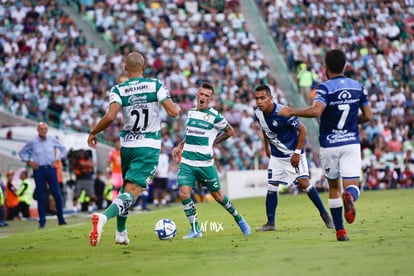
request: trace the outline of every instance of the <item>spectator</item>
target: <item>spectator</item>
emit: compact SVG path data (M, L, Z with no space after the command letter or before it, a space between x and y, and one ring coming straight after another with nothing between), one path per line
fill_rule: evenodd
M148 189L144 189L143 191L138 197L135 203L133 210L138 210L146 212L151 210L148 208L147 207L149 193L148 195Z
M405 169L401 172L400 183L400 187L403 188L412 188L413 186L414 175L409 165L405 165L404 168Z
M120 147L120 142L118 138L115 142L115 148L109 152L108 159L108 164L107 168L111 173L111 182L113 189L113 196L112 200L113 200L118 196L119 192L122 187L123 183L122 174L121 162Z
M312 101L311 93L312 87L314 82L317 81L317 76L313 71L312 73L312 68L311 66L306 64L307 63L302 63L299 67L298 72L296 77L298 82L299 92L305 100L308 105L310 105Z
M87 197L88 206L87 209L90 214L94 211L94 204L97 198L95 193L93 176L94 174L94 166L93 162L91 158L90 151L81 150L76 152L75 157L71 165L71 170L75 171L76 178L76 182L75 189L73 197L73 201L74 211L77 211L82 208L78 208L78 200L82 194L82 198Z
M315 184L315 188L317 189L318 193L320 193L327 192L329 188L328 182L324 174L321 174L321 177L317 180Z
M397 188L398 180L398 174L394 168L394 165L392 164L387 164L385 168L384 173L380 181L386 190L387 189L393 189Z
M111 175L111 171L107 170L106 171L106 177L104 193L104 203L106 203L106 207L105 208L109 206L112 202L113 196L113 189ZM104 207L104 204L103 205Z
M364 187L364 190L379 190L382 188L380 184L380 181L378 172L375 166L370 166L367 173L366 184Z
M386 146L387 145L388 150L394 153L401 153L403 148L402 141L398 139L395 129L393 132L392 130L391 139L387 142Z
M16 211L19 215L21 213L22 217L25 218L30 218L30 206L33 200L33 194L31 190L29 181L28 177L28 173L26 170L22 170L20 174L20 180L22 181L20 186L17 192L17 194L19 198L19 203L17 206Z
M374 141L374 137L381 134L381 129L378 125L378 122L376 118L373 118L369 123L369 124L365 129L365 131L368 137L370 143L373 143Z
M412 147L410 146L408 147L407 147L403 160L403 164L414 164L414 158L412 154Z
M102 172L99 170L97 170L96 175L94 181L94 193L96 196L96 206L98 210L100 210L104 208L104 202L106 199L105 191L106 185L106 184L102 178ZM112 201L112 196L111 199ZM105 206L106 208L106 203Z
M46 204L47 198L46 187L46 183L48 184L56 203L56 207L59 225L63 225L67 224L63 216L63 208L62 195L58 181L56 166L60 159L65 158L66 154L66 149L56 138L47 135L48 131L48 124L41 122L37 125L38 136L28 142L19 152L19 156L23 162L26 162L28 166L32 167L36 186L34 195L38 202L39 224L39 228L44 228L46 223ZM59 155L58 158L56 151L58 151Z
M6 77L2 108L9 110L18 101L16 95L40 94L42 90L49 101L54 97L61 98L57 102L64 107L69 98L77 98L81 100L69 109L76 115L65 122L74 121L84 97L87 103L89 116L94 113L95 95L108 89L122 75L122 51L131 47L142 49L149 62L155 68L147 69L146 74L168 80L167 83L182 83L182 93L194 97L194 91L189 84L198 83L210 75L217 79L214 83L220 93L216 107L221 111L221 101L227 98L236 99L235 94L240 94L240 103L253 110L248 98L251 85L262 79L270 84L275 80L270 75L264 59L253 38L247 30L237 1L228 2L219 9L222 13L216 14L214 8L201 9L196 1L187 1L183 4L175 3L147 3L141 1L140 5L112 5L103 1L96 2L84 0L78 6L84 17L92 22L98 19L106 37L117 48L116 53L106 56L94 47L87 47L84 33L76 29L73 21L52 1L37 4L35 10L39 15L35 16L30 5L20 7L24 17L5 26L1 40L4 50L0 55L5 65L0 71ZM346 74L351 73L368 88L374 114L386 114L383 121L388 121L397 116L409 125L413 123L413 108L408 97L414 86L411 67L413 62L411 57L413 35L408 26L413 14L407 3L379 6L370 2L358 3L354 1L332 5L324 3L309 3L295 2L282 5L278 1L261 1L265 17L281 48L285 49L293 75L298 65L305 61L318 76L319 80L324 80L322 55L327 47L333 48L336 43L344 43L349 64ZM407 102L392 102L385 111L393 89L403 87ZM117 137L122 122L118 119L102 136L109 141ZM215 33L214 44L203 44L201 30L208 31L208 27ZM86 132L84 120L80 119L77 125L60 123L60 127ZM10 14L18 14L16 6L7 5L3 8ZM35 38L29 30L35 24L40 32ZM224 147L231 149L235 145L229 140ZM31 98L24 98L25 105L30 107ZM39 106L41 113L46 111L43 101ZM339 10L343 16L329 18ZM379 29L383 36L376 33L381 21L385 23ZM35 109L28 112L27 116L33 116ZM125 21L125 14L131 15ZM101 72L94 72L102 66ZM258 166L263 166L261 158ZM94 62L97 55L99 63ZM163 118L169 125L170 120ZM63 15L59 19L55 15ZM380 10L382 15L377 17Z
M6 208L7 214L6 219L9 220L13 220L18 215L17 210L17 206L19 203L19 198L17 194L17 189L14 185L13 182L14 172L10 170L6 172L6 175L7 179L5 197L6 203Z
M2 178L0 173L0 227L7 227L8 225L8 223L4 221L6 218L6 214L5 197L5 190L6 188L3 183Z
M168 178L169 166L169 157L167 153L164 145L162 143L161 147L161 151L158 164L157 170L153 180L153 188L154 186L153 195L153 203L157 208L160 204L165 207L167 203L167 197L166 199L167 191Z

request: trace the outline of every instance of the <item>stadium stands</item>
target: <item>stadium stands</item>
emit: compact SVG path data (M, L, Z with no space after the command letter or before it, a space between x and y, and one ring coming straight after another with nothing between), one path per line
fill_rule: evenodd
M0 54L2 65L0 71L2 109L35 120L47 119L57 127L85 131L107 110L106 93L111 86L122 78L122 57L129 50L141 50L148 62L147 75L164 79L174 98L184 110L192 106L197 83L208 79L217 89L216 108L226 114L234 113L241 118L251 116L254 106L251 89L262 80L270 84L278 101L286 103L283 92L278 87L252 34L248 32L238 1L222 1L225 5L203 6L197 1L108 1L78 0L78 11L116 50L109 56L98 48L87 44L85 35L55 1L45 0L34 6L27 0L0 6ZM350 1L335 0L322 2L275 0L257 0L258 4L278 45L283 49L293 77L298 73L297 68L304 66L316 75L314 82L323 81L323 54L328 48L344 46L350 61L346 73L360 80L368 88L381 133L387 123L403 143L403 152L414 142L412 127L414 119L412 96L414 86L414 69L413 8L410 1L389 1L385 3ZM258 136L262 135L253 121L246 128L246 120L237 125L239 135L216 149L216 155L224 169L253 169L258 155L259 168L266 168L266 159ZM181 139L185 115L173 122L164 115L163 138L170 145ZM110 142L117 137L122 123L119 119L102 137ZM375 149L374 141L370 140L366 148Z
M400 170L405 164L403 157L414 144L412 127L414 120L414 105L413 101L414 85L414 58L413 54L414 46L414 1L342 1L337 0L327 1L297 1L270 0L257 2L276 42L285 52L287 64L293 75L300 75L303 68L307 68L315 77L310 82L306 91L310 92L311 84L324 81L323 56L327 49L339 47L345 50L349 62L346 69L345 74L359 80L367 88L370 98L378 131L374 135L371 128L368 124L361 127L361 132L370 132L369 138L363 146L366 158L370 159L381 170L395 166ZM393 137L400 145L399 149L393 151L389 141ZM379 146L378 141L386 140L383 146ZM297 79L299 85L302 79Z

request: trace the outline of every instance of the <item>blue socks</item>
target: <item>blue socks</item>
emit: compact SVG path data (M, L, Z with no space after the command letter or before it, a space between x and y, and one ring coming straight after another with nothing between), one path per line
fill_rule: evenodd
M346 188L346 191L350 193L353 197L354 202L358 200L360 192L359 188L355 185L351 185Z
M318 192L315 187L311 186L309 186L306 190L307 194L310 199L314 204L316 206L320 213L320 215L324 214L327 212L322 202Z
M268 189L266 197L266 211L268 222L269 223L274 225L275 223L275 218L276 210L278 203L278 192L276 191L269 191Z

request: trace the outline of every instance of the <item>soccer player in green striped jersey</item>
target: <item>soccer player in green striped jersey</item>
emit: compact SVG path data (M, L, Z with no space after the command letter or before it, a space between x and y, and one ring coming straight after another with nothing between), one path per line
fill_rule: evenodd
M174 117L178 116L180 109L178 105L172 102L169 91L160 80L142 77L145 66L144 58L140 53L132 52L126 57L125 70L128 74L128 80L116 85L111 89L109 97L109 110L89 133L88 144L91 148L96 148L98 133L108 128L117 117L118 112L121 111L123 116L123 129L120 134L123 186L118 196L103 213L93 213L92 218L92 229L90 233L90 245L95 246L99 243L104 225L109 218L117 217L117 230L115 236L115 243L125 245L129 243L126 227L126 222L128 211L142 191L152 180L157 168L160 152L161 144L160 125L161 121L160 114L160 104L163 106L169 116Z
M224 117L216 110L209 106L213 99L214 89L210 83L204 82L200 86L196 94L197 102L197 107L191 109L188 113L188 118L186 124L186 131L184 140L175 147L172 152L174 161L182 151L178 177L179 195L186 215L190 223L191 229L188 235L184 236L184 239L196 238L203 237L197 217L196 208L194 203L191 198L191 193L197 181L203 186L207 188L216 201L222 205L234 218L244 235L250 235L251 231L249 225L227 196L222 193L216 166L214 165L213 146L224 141L235 134L232 127Z

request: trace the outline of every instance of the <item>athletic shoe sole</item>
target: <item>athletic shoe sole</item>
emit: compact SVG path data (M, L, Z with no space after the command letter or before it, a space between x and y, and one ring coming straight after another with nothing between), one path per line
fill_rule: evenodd
M351 224L355 219L356 212L352 195L348 192L345 191L342 195L344 206L344 216L347 222Z
M251 229L248 223L243 219L242 220L238 222L238 224L242 232L245 236L247 236L251 234Z
M99 222L99 218L98 214L93 214L92 217L92 229L89 236L90 245L92 246L96 246L99 242L101 237L101 233L99 233L98 228Z

